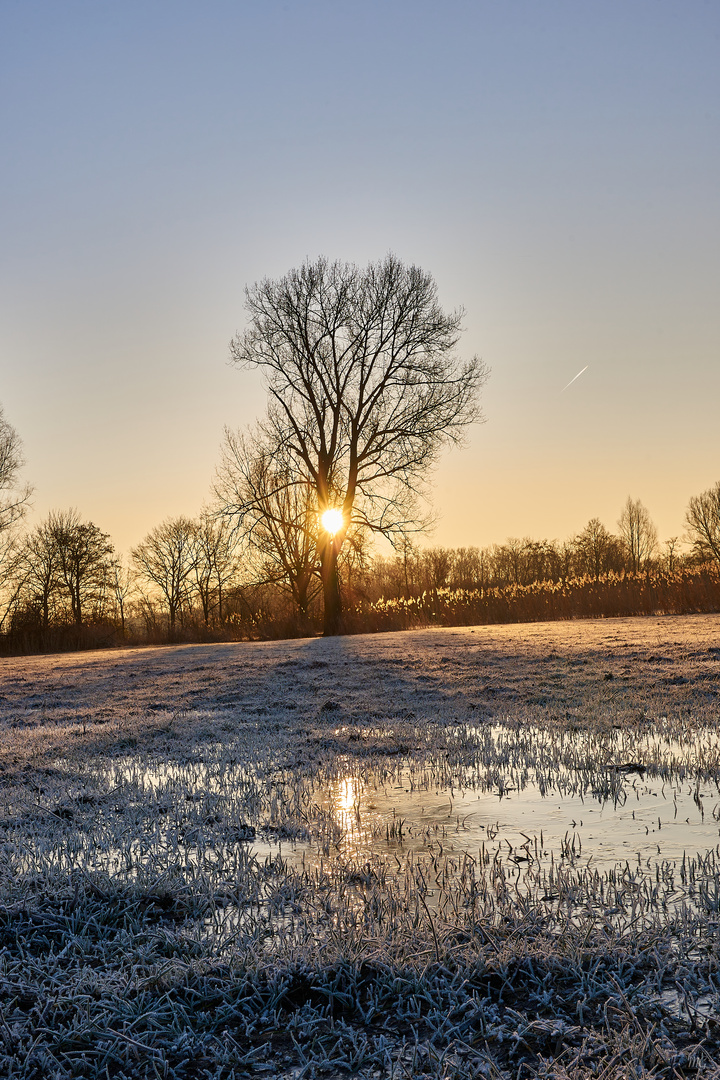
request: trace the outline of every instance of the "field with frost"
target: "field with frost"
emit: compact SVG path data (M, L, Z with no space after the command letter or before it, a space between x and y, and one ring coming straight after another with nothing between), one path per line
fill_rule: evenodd
M720 616L690 616L433 630L359 637L100 652L0 660L0 1075L12 1077L369 1077L720 1077Z

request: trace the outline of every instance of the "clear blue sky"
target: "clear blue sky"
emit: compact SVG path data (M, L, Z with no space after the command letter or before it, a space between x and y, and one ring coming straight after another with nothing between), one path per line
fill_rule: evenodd
M480 354L493 371L483 399L487 423L473 431L466 449L447 454L435 477L435 503L442 516L432 542L455 545L501 541L508 535L565 538L597 515L613 528L627 494L643 499L664 537L682 532L686 500L720 478L720 4L687 0L461 2L302 0L52 2L0 0L0 97L3 161L0 177L0 402L25 441L27 479L36 486L34 521L51 509L75 506L126 550L167 515L196 514L208 493L224 425L243 426L262 411L264 398L258 377L227 366L227 342L243 324L243 287L320 255L363 263L392 251L434 273L444 304L467 311L463 351ZM586 364L589 369L563 394L562 387Z

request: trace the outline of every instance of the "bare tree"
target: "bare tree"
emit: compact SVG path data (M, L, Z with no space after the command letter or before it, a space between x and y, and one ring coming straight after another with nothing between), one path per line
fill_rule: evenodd
M69 594L73 620L77 626L81 626L88 606L93 604L97 610L106 598L111 587L112 561L114 550L110 538L91 522L83 522L75 508L65 512L52 512L48 519L49 534L57 549L57 564L60 576Z
M488 560L486 551L475 547L461 548L456 550L453 568L453 587L467 590L482 589L487 586L488 576Z
M394 556L375 555L372 561L368 584L373 599L403 597L408 600L422 590L420 578L420 554L414 545L409 535L404 535L394 546Z
M18 486L18 475L24 463L21 441L15 430L5 418L2 406L0 406L0 533L6 532L25 514L31 494L31 489L28 485Z
M634 501L629 495L618 522L618 524L630 571L639 572L647 566L657 546L657 530L647 510L639 499Z
M518 585L523 584L525 576L523 554L527 540L511 537L506 540L505 545L493 545L493 562L497 583L501 585L513 584Z
M572 576L575 551L573 542L570 539L554 545L553 546L549 556L552 570L552 580L557 581L565 581Z
M24 538L20 551L17 565L18 585L18 593L22 607L33 612L43 630L47 630L60 613L62 603L61 594L62 577L58 549L49 520L38 525Z
M609 572L621 568L621 561L620 543L597 518L592 518L574 541L574 553L576 569L579 574L591 576L597 581Z
M116 611L120 618L121 632L124 638L126 631L126 613L128 602L133 586L133 574L116 558L112 560L110 571L110 581L112 593L114 599Z
M82 522L77 511L72 509L65 512L51 512L47 519L25 536L19 546L15 572L16 588L19 605L27 612L33 612L43 630L55 623L74 622L78 627L84 623L90 607L94 616L101 616L111 589L112 546L107 535L91 522Z
M281 447L274 453L262 432L234 433L226 430L221 462L215 484L215 494L222 512L235 521L235 527L244 542L254 568L250 575L254 584L274 584L288 591L300 618L307 618L309 606L320 585L317 575L318 517L316 495L311 484L293 471L293 464Z
M238 545L228 520L218 517L205 510L195 524L193 570L194 582L201 601L205 626L209 625L212 611L216 610L218 623L222 626L224 593L236 575L237 566L236 551Z
M418 567L418 553L409 536L401 533L399 540L394 546L397 553L398 564L402 570L403 596L408 600L417 590L417 584L414 579L417 575Z
M436 590L447 587L452 569L454 552L450 549L439 547L427 549L423 552L426 585L428 589Z
M714 561L720 564L720 481L711 488L697 496L691 497L686 514L686 520L696 555L704 561Z
M677 569L679 564L682 565L683 555L679 548L680 540L678 536L673 536L664 541L662 561L664 568L669 574L673 574Z
M194 562L195 523L187 517L167 520L152 530L139 545L131 550L131 556L140 576L156 587L167 606L170 634L174 633L177 620L189 600L189 588Z
M19 484L18 475L24 463L21 441L16 431L5 418L3 410L0 405L0 630L4 627L7 618L18 599L18 577L19 561L22 547L17 528L28 507L31 494L31 487Z
M320 543L326 635L341 629L341 602L337 570L338 557L353 520L387 535L397 534L418 520L417 492L421 481L447 441L457 441L464 427L478 418L477 393L488 372L476 358L462 364L454 352L460 336L461 312L443 312L432 276L415 267L406 267L393 255L364 269L320 258L276 281L264 280L245 291L250 327L231 342L231 357L237 365L258 367L264 370L270 401L262 429L270 447L286 452L292 462L292 476L312 487L318 515L334 508L340 515Z

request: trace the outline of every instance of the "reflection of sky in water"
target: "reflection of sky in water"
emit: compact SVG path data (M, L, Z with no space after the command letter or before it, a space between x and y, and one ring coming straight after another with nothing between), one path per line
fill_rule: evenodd
M707 778L720 764L720 736L715 729L688 726L687 737L666 738L657 728L603 732L541 729L530 726L520 730L498 726L449 730L447 754L425 761L408 761L393 768L377 765L359 774L357 758L352 764L355 771L316 788L313 797L333 814L344 835L338 848L347 856L358 857L442 845L444 851L497 852L511 860L550 858L605 870L627 862L647 869L715 849L720 839L720 790L716 782ZM475 753L451 755L467 735L476 740Z
M720 850L720 789L707 777L719 760L720 738L713 729L688 730L687 739L664 739L658 731L594 733L496 727L442 729L443 747L433 744L411 756L331 756L311 774L288 768L267 773L231 756L221 742L202 747L202 760L145 762L133 756L91 771L107 792L95 802L91 826L69 830L61 860L85 857L87 864L114 869L173 851L187 861L282 858L311 867L334 857L357 862L377 857L396 867L410 853L486 855L516 867L561 864L604 872L625 864L649 874L689 856ZM58 838L40 834L24 837L29 849L52 846ZM376 741L379 732L369 728L358 734Z
M447 788L420 789L409 771L403 772L394 784L379 785L356 777L342 779L328 786L327 797L345 834L341 846L343 854L355 857L399 849L418 850L440 843L445 851L492 851L502 848L510 859L527 853L534 859L542 852L557 859L571 855L575 863L606 869L620 862L653 866L715 848L720 839L720 794L715 784L696 785L687 781L675 783L633 775L623 779L617 798L605 801L589 796L560 796L555 790L543 796L532 782L522 790L506 790L504 794Z

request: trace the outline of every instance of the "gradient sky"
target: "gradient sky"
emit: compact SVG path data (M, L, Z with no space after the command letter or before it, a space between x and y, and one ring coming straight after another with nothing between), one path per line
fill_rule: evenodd
M0 401L25 442L26 478L36 487L33 523L53 508L76 507L126 550L164 517L198 512L209 491L224 427L250 423L265 407L260 377L228 366L228 341L243 324L243 286L322 254L363 264L392 252L434 274L445 306L466 308L463 352L480 354L493 371L483 397L487 423L473 430L465 448L447 453L435 476L436 544L485 545L513 536L565 538L597 515L612 529L628 494L643 499L664 538L682 533L686 500L720 479L720 4L695 0L428 2L421 0L125 0L121 3L0 0ZM589 369L562 394L562 387L587 364Z

